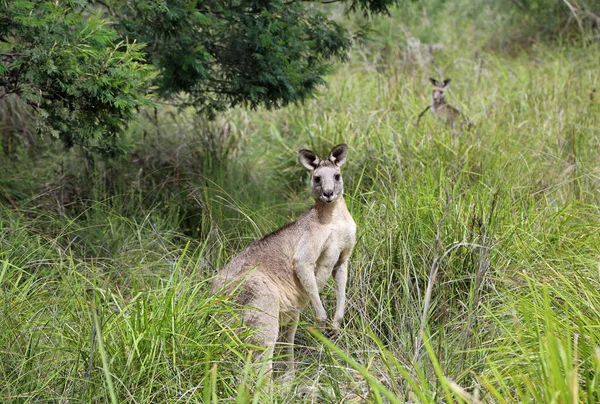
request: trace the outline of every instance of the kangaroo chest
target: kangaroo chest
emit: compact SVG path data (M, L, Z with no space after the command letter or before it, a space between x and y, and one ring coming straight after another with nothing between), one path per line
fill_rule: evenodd
M320 254L316 262L315 269L315 276L319 289L322 289L330 277L335 266L340 260L342 253L352 249L354 242L354 230L352 226L348 225L330 232L324 243Z
M443 102L438 102L440 103L434 103L431 105L431 109L434 114L435 115L439 117L443 115L444 115L446 108L447 104Z

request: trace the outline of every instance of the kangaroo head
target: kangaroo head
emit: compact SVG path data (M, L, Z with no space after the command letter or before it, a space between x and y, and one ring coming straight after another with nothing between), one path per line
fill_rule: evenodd
M446 79L442 81L439 81L433 78L429 78L430 82L434 85L434 89L432 94L432 98L434 103L438 103L444 100L445 96L445 91L447 86L450 82L451 80L450 79Z
M345 162L348 148L346 144L341 144L334 147L329 154L328 159L322 159L310 150L305 149L299 150L300 159L303 165L308 169L312 171L311 188L313 197L317 200L320 200L327 203L331 203L343 196L343 182L340 169L341 165Z

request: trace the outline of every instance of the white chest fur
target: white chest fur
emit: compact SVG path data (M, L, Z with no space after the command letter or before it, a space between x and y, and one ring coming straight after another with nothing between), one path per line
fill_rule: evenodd
M356 224L352 221L343 226L339 226L331 230L329 235L325 240L320 254L316 262L315 269L315 277L320 291L323 288L331 276L332 272L337 265L344 260L353 248L355 241Z

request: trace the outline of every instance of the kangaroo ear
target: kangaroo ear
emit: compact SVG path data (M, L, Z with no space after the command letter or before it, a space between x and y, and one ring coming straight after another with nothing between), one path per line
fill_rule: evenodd
M451 81L451 79L445 79L443 82L443 86L446 87Z
M318 167L319 164L321 160L320 159L315 153L310 150L304 149L303 149L299 151L300 160L303 165L309 170L313 170Z
M339 167L340 166L345 162L347 155L348 148L346 144L339 144L332 149L329 155L328 159L337 166Z
M439 84L437 80L433 78L429 78L430 82L435 86L438 86Z

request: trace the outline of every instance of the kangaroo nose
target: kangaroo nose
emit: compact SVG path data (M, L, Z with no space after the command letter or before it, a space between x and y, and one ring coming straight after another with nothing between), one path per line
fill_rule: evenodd
M332 189L331 191L323 191L323 196L325 196L327 198L332 198L334 193Z

